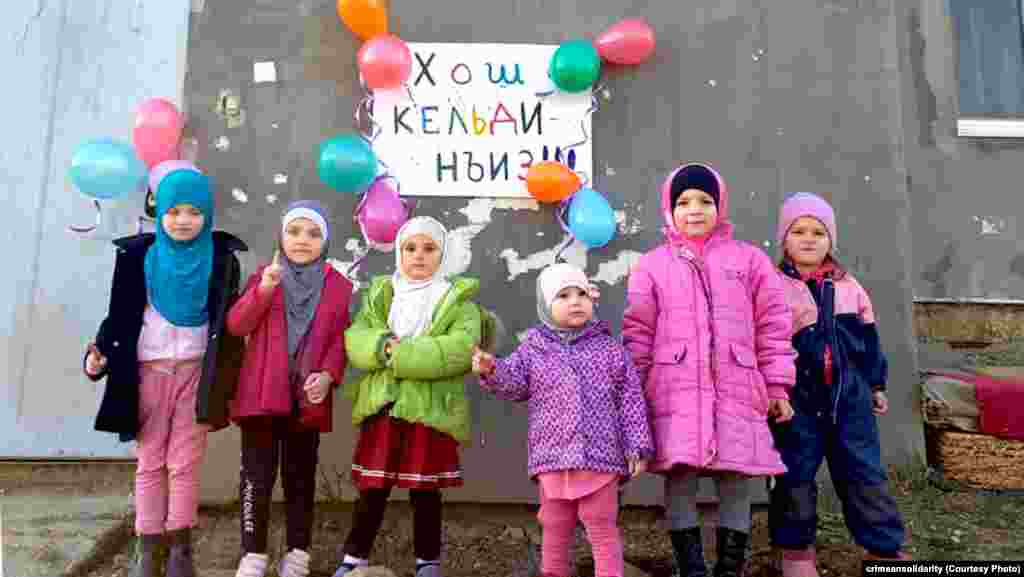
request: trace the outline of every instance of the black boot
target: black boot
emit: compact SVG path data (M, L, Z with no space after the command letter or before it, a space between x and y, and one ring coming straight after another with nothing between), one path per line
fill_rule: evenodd
M749 534L722 527L717 529L717 545L718 559L714 572L714 577L743 577L746 563L746 557Z
M134 565L132 570L131 577L164 577L164 563L166 556L166 546L164 534L152 534L150 535L139 535L137 539Z
M703 550L701 527L696 527L684 530L670 530L670 536L680 577L706 577L707 572Z
M167 564L166 577L196 577L192 553L191 538L191 531L188 527L174 531L168 532L168 540L170 547Z

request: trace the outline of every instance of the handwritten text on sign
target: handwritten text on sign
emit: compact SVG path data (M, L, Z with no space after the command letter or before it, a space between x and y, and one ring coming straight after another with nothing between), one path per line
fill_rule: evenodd
M481 197L530 197L523 180L530 165L545 160L558 160L587 175L592 175L592 148L590 140L570 148L591 133L589 110L591 102L590 91L570 95L558 91L546 96L537 96L555 89L546 72L556 45L408 43L413 53L413 69L408 81L412 99L404 88L376 92L373 113L382 131L374 143L375 152L402 184L402 195Z

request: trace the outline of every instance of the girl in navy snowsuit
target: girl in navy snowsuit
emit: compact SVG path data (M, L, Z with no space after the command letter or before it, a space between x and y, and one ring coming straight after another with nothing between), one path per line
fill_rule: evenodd
M888 489L886 472L881 462L879 433L876 418L889 410L886 396L887 362L880 344L871 301L863 287L831 257L837 231L833 209L822 197L808 193L796 193L785 200L780 213L778 239L785 252L779 270L785 282L787 299L793 314L793 344L798 353L796 385L790 393L794 416L791 422L774 426L776 445L788 470L778 480L771 494L770 527L772 545L781 550L783 574L787 577L817 576L814 552L817 496L816 473L826 458L834 485L842 504L846 524L856 541L867 550L867 558L906 558L901 552L904 541L904 526L895 502Z

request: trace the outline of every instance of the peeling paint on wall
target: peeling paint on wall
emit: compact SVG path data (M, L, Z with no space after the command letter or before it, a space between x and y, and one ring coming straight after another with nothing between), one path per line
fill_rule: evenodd
M352 260L344 261L334 258L328 258L327 263L344 276L353 284L353 293L355 293L369 284L360 281L359 279L349 275L349 271L353 264L368 254L369 248L363 245L359 239L353 238L349 238L344 246L344 250L352 254ZM353 272L358 274L358 270Z
M627 278L632 267L639 259L643 254L639 252L630 250L625 250L617 254L614 260L604 262L600 263L597 273L591 278L595 282L602 282L606 284L614 286L624 279Z
M636 211L631 215L626 209L614 211L616 221L619 234L626 236L631 236L639 234L645 230L642 219L642 205L639 205Z
M557 246L527 256L521 259L517 250L509 248L502 251L498 256L506 261L509 272L508 280L513 280L523 273L535 270L539 270L555 262L556 255L561 246L569 237L564 235L561 242ZM563 251L562 256L566 261L585 269L587 265L587 247L575 239L570 246Z
M238 128L245 124L245 111L241 106L240 99L230 89L224 89L219 92L217 100L214 106L214 110L219 117L226 122L227 128Z
M979 224L980 228L979 234L983 236L990 236L1002 234L1006 226L1006 220L1001 218L994 217L974 216L973 221Z
M455 229L449 233L449 245L446 257L448 259L447 270L450 275L460 275L465 273L471 265L472 259L472 250L471 241L487 226L482 224L474 224Z
M505 198L474 198L468 202L466 206L458 210L467 217L472 224L489 224L492 220L492 213L494 209L511 210L539 210L539 203L533 199Z

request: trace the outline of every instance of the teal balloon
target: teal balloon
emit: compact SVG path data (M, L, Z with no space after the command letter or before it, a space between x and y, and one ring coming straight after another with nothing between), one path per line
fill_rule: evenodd
M112 138L104 137L84 141L74 151L68 171L68 176L76 188L85 195L98 199L112 199L144 190L148 172L146 166L130 144Z
M320 145L318 165L318 175L324 183L339 192L361 193L367 189L374 180L377 170L377 158L369 144L357 134L343 134L326 140Z
M600 76L601 66L601 60L596 48L590 40L581 40L568 41L560 45L552 57L548 72L549 76L558 88L566 92L574 93L583 91L591 88Z
M611 241L615 234L617 226L614 213L610 205L604 196L591 188L582 188L574 196L569 207L568 226L575 238L591 249L603 247Z

